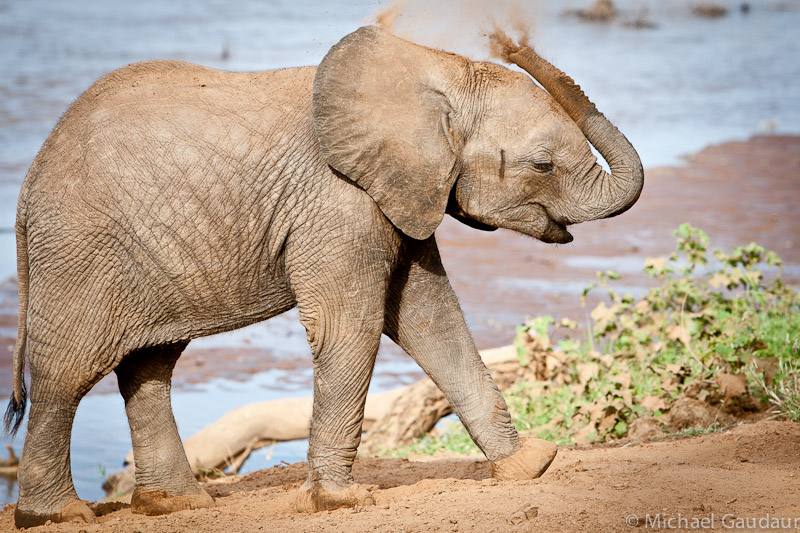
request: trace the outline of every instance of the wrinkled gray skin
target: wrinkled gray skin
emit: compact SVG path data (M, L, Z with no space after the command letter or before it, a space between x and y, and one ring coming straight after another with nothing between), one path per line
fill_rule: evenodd
M262 321L297 306L313 353L315 384L309 451L309 478L302 490L312 496L353 493L351 467L360 439L364 403L381 334L387 334L415 359L443 391L479 447L494 464L521 449L503 399L479 357L441 263L433 233L446 212L480 229L509 228L547 242L570 242L567 225L615 215L633 205L642 187L641 165L631 146L569 82L539 81L560 99L560 104L524 74L409 43L370 26L346 36L319 66L254 73L228 73L180 62L158 61L131 65L103 77L71 106L49 137L26 177L20 196L17 223L20 295L20 330L15 356L15 393L10 406L20 417L24 410L22 367L26 345L32 375L30 420L19 472L20 495L15 518L19 526L62 520L95 518L77 496L70 477L69 444L73 416L81 398L107 373L116 371L130 424L136 463L135 511L153 514L214 504L191 474L176 428L169 401L172 367L189 340ZM603 173L591 153L587 135L610 163L613 176Z

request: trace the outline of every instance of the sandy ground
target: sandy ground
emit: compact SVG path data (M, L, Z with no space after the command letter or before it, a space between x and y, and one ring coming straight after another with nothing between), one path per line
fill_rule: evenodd
M763 421L693 438L669 438L648 443L632 443L576 449L563 447L548 472L537 481L499 483L490 478L489 464L478 458L440 459L418 462L396 459L359 459L353 472L358 482L375 485L375 506L358 509L343 509L309 515L296 513L293 508L294 492L306 474L304 462L205 484L218 503L215 508L180 512L164 517L143 517L123 508L101 516L97 525L57 524L42 526L35 531L80 533L103 532L121 533L180 532L330 531L335 532L378 531L542 531L601 532L643 529L700 530L702 520L720 530L739 525L751 525L753 520L781 520L792 529L800 529L800 423ZM8 505L0 517L0 530L13 530L13 505Z

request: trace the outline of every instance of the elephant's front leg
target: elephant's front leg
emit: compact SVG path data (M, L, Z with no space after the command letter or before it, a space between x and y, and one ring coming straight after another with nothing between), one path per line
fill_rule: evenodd
M298 291L298 303L301 321L306 329L313 356L314 380L313 408L309 438L308 459L308 478L300 490L296 503L297 511L310 512L374 503L367 489L354 483L351 470L361 438L365 401L383 327L385 280L366 269L350 273L322 275L317 278L312 289Z
M433 237L409 247L411 252L405 256L407 262L397 270L390 283L387 301L386 333L411 355L441 390L466 428L473 440L491 463L494 477L500 479L532 479L540 476L549 466L556 454L557 447L553 443L539 439L520 439L511 419L505 402L476 349L457 300L444 271Z

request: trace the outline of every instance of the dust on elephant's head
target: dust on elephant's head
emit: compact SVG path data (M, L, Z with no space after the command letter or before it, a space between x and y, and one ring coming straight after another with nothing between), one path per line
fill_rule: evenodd
M630 207L639 196L644 179L639 157L625 137L602 115L569 78L526 47L506 50L508 58L526 69L550 92L540 89L529 76L492 63L473 62L464 57L410 43L376 27L363 27L343 39L329 51L317 70L314 87L313 108L314 126L323 154L330 166L362 187L373 198L387 218L405 234L418 240L430 236L447 212L467 224L487 230L503 227L521 232L547 242L565 243L572 240L566 225L617 215ZM590 141L608 162L612 173L605 173L590 150Z

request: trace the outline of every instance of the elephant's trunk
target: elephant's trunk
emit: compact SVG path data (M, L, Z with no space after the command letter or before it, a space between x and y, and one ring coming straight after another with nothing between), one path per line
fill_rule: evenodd
M582 197L575 199L579 209L569 222L573 223L616 216L630 208L639 197L643 186L644 176L642 165L638 154L626 137L601 113L569 76L543 59L528 46L516 47L506 38L501 44L506 58L523 69L536 79L554 98L577 124L588 140L606 160L611 170L610 175L597 165L583 179L591 179L592 187L579 187Z

